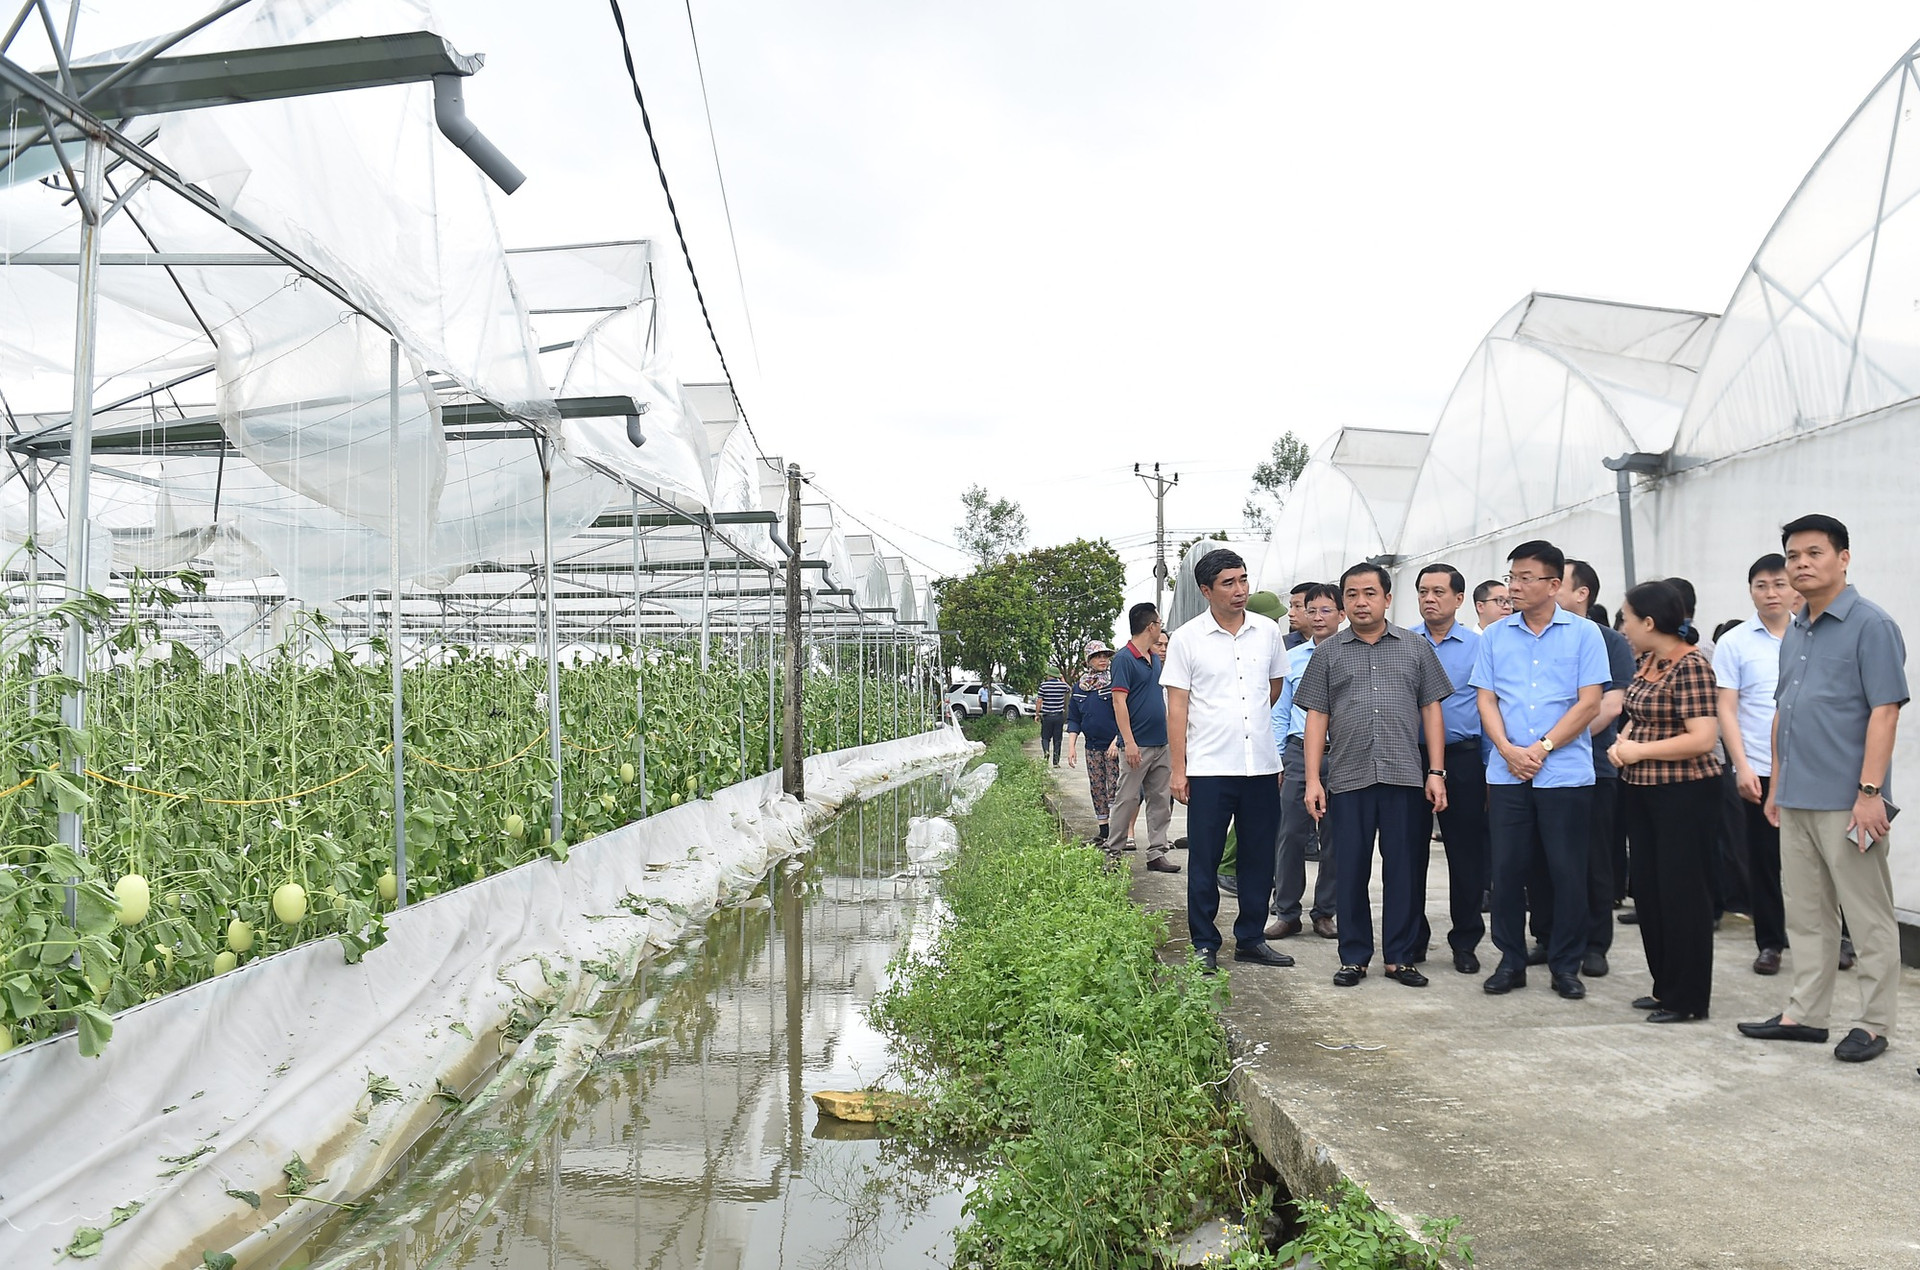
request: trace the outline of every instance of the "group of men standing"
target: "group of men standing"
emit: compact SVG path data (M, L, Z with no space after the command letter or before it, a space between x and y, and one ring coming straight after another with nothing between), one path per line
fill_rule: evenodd
M1542 964L1560 997L1585 997L1583 979L1605 974L1614 925L1616 815L1636 826L1631 871L1655 991L1635 1002L1654 1023L1706 1018L1714 918L1701 810L1720 787L1722 747L1744 803L1760 974L1777 972L1783 949L1795 948L1792 995L1779 1016L1739 1028L1757 1039L1826 1040L1843 911L1859 953L1864 1009L1836 1056L1860 1062L1883 1053L1893 1022L1899 946L1886 859L1893 807L1884 800L1898 710L1907 698L1899 627L1847 584L1848 534L1832 517L1806 516L1784 527L1784 555L1764 555L1748 574L1756 611L1706 661L1691 623L1691 595L1662 581L1634 587L1621 607L1621 632L1606 624L1596 571L1541 540L1513 549L1506 578L1473 589L1479 630L1459 621L1468 588L1459 570L1438 562L1417 571L1418 627L1390 622L1393 576L1378 563L1355 564L1335 583L1300 583L1289 597L1289 631L1249 607L1246 563L1227 548L1206 554L1194 570L1208 609L1173 632L1161 662L1159 615L1147 604L1129 612L1132 637L1107 670L1118 778L1111 809L1116 835L1144 811L1151 868L1169 873L1166 793L1187 805L1189 932L1196 957L1212 972L1224 944L1218 926L1221 858L1234 829L1239 906L1233 928L1235 961L1292 966L1274 943L1307 930L1339 942L1335 985L1353 988L1371 973L1377 951L1370 888L1377 846L1382 878L1379 947L1384 977L1422 988L1432 935L1425 908L1427 865L1436 818L1449 866L1449 946L1456 971L1477 974L1488 909L1497 964L1482 986L1492 995L1525 988L1529 966ZM1310 900L1305 866L1317 851L1319 863Z

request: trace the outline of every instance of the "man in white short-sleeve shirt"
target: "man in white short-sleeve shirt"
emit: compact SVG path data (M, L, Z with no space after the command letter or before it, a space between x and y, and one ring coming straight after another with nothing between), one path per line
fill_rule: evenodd
M1188 804L1188 922L1193 949L1209 971L1215 970L1222 939L1215 921L1219 905L1218 869L1230 822L1235 827L1240 910L1235 919L1235 960L1275 966L1293 965L1293 959L1265 943L1266 900L1272 891L1280 803L1278 774L1281 766L1270 723L1271 709L1283 686L1288 667L1283 631L1275 621L1246 609L1250 585L1244 560L1224 547L1207 553L1195 564L1194 575L1209 608L1174 631L1160 680L1166 694L1173 797Z
M1765 817L1763 807L1772 777L1772 733L1782 640L1801 600L1789 581L1784 555L1769 552L1749 568L1749 588L1756 614L1719 641L1712 660L1717 682L1720 730L1745 814L1745 835L1751 884L1750 894L1757 953L1752 969L1760 975L1777 975L1787 940L1781 881L1780 832Z

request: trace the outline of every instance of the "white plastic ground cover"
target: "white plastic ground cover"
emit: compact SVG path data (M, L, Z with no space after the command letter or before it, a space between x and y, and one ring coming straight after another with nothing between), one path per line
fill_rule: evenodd
M71 1036L44 1041L0 1057L0 1266L54 1265L82 1228L105 1229L96 1264L156 1270L200 1263L203 1250L233 1250L245 1266L292 1247L333 1210L319 1200L344 1200L370 1189L445 1108L441 1088L464 1089L497 1058L515 1012L562 1015L577 1010L649 949L668 949L728 897L749 889L780 859L806 850L808 829L860 792L923 766L962 760L982 747L949 728L807 759L805 805L780 795L778 773L750 780L578 845L567 862L537 861L392 914L387 942L351 966L331 939L279 954L117 1015L115 1035L103 1056L83 1060ZM309 1166L314 1200L290 1199L284 1166L297 1155Z

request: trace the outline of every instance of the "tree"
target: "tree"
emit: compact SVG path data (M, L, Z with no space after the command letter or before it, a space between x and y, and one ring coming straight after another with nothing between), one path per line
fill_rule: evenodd
M1171 557L1177 567L1178 562L1183 559L1190 548L1196 543L1207 540L1212 540L1224 543L1230 541L1230 535L1227 530L1221 529L1208 534L1182 541L1173 552Z
M1019 557L980 567L964 577L941 579L934 586L940 602L941 624L949 633L943 640L943 656L950 665L956 663L990 683L999 678L1017 689L1032 689L1038 682L1048 651L1049 623L1046 605L1034 603L1036 580L1028 564Z
M993 500L984 487L976 484L968 488L961 496L964 512L963 522L955 528L959 544L982 567L995 565L1025 543L1029 531L1025 515L1017 503L1007 499Z
M1249 524L1255 527L1265 536L1271 536L1274 518L1282 507L1310 457L1309 447L1290 429L1274 442L1269 456L1257 464L1252 475L1252 489L1243 506L1243 512Z
M1032 575L1034 590L1045 612L1052 661L1068 674L1081 666L1083 645L1091 638L1110 639L1124 603L1125 565L1107 540L1082 540L1037 550L1020 557Z

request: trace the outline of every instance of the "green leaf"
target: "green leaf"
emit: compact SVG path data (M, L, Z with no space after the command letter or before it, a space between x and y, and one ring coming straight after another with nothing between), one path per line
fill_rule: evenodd
M288 1180L287 1187L288 1194L303 1195L309 1188L311 1184L309 1167L296 1152L282 1168Z
M139 1213L145 1205L143 1201L131 1201L127 1204L115 1207L112 1212L106 1229L111 1229L123 1224Z
M258 1209L261 1203L260 1196L256 1192L232 1188L228 1188L225 1192L228 1196L244 1201L252 1208Z
M104 1230L93 1227L79 1227L64 1251L66 1255L80 1260L96 1256L101 1251L104 1239Z
M90 795L63 773L51 770L41 773L39 783L53 790L59 811L64 814L78 814L93 801Z
M236 1259L232 1254L224 1252L206 1251L203 1254L203 1264L206 1270L235 1270Z
M469 1027L464 1022L456 1022L450 1025L450 1030L470 1041L474 1039L473 1035Z
M103 1051L114 1033L114 1025L109 1015L98 1007L90 1004L82 1004L76 1007L74 1014L78 1032L80 1053L84 1057L96 1057Z
M374 1073L369 1073L367 1091L374 1105L390 1101L400 1100L403 1096L401 1089L390 1077Z

